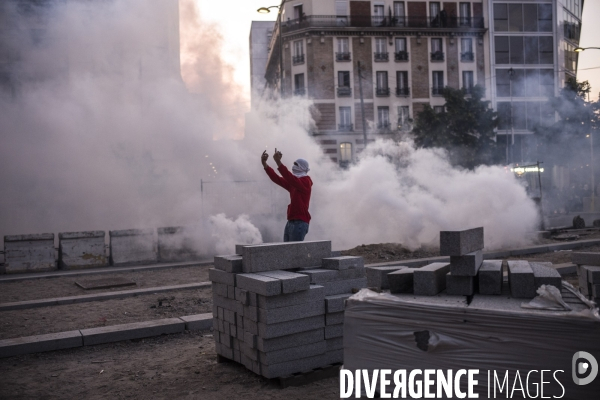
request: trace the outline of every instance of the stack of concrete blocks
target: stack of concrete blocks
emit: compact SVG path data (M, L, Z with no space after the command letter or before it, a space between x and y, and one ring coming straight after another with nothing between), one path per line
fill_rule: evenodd
M600 252L573 252L571 260L577 267L579 279L579 291L588 298L593 300L598 304L600 304Z
M73 232L59 233L59 268L66 270L82 269L104 267L108 265L108 261L105 248L105 231L88 231L86 232Z
M195 260L201 257L200 256L195 248L197 245L194 241L194 236L192 230L180 226L178 227L163 227L157 229L158 239L158 260L161 262L175 262Z
M44 234L16 235L10 235L4 236L5 261L2 273L15 273L40 272L56 270L57 266L55 259L54 236L53 232Z
M545 262L530 262L523 260L510 260L508 263L508 278L511 297L516 298L533 298L537 296L537 291L541 285L551 285L556 287L562 291L562 278L558 271L551 267L553 263Z
M236 255L215 257L214 269L209 269L209 277L213 284L213 326L215 330L216 351L220 356L240 363L256 373L268 378L276 378L340 362L343 358L342 335L344 300L352 294L353 290L365 287L366 281L362 259L355 257L331 257L331 242L327 241L279 243L250 246L236 246Z
M483 226L477 228L460 231L440 231L440 255L445 256L450 256L450 262L449 271L446 275L446 293L452 295L464 295L469 296L475 293L478 272L483 262L484 234Z
M117 230L109 231L110 241L110 264L115 266L157 263L157 243L153 229L131 229L129 230Z

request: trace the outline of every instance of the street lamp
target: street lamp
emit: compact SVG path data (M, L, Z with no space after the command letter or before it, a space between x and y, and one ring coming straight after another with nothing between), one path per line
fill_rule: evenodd
M282 32L282 13L285 0L282 0L280 5L278 6L262 7L257 10L257 12L262 14L266 14L271 12L271 8L278 8L278 22L279 44L279 62L280 74L279 72L280 78L280 97L283 98L283 46L282 41L283 43Z
M580 53L578 52L582 52L587 49L600 49L600 47L584 47L586 48L580 47L576 47L574 50L574 51Z

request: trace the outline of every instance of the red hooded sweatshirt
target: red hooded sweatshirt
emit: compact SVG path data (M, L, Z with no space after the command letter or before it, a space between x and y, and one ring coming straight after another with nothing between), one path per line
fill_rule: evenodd
M289 171L285 165L278 166L278 170L282 176L280 177L269 165L265 169L267 174L273 182L287 190L290 194L291 201L287 209L287 220L300 220L310 224L311 215L308 211L311 193L312 181L309 176L299 178L295 176Z

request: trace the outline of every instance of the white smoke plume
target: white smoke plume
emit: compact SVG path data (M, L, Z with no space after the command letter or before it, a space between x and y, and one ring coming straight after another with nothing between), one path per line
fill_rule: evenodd
M249 244L259 244L263 242L260 231L251 223L247 215L240 215L237 219L233 220L226 217L224 213L209 217L210 222L213 226L212 235L216 242L215 248L218 254L227 254L232 253L232 249L235 249L235 245L240 243Z

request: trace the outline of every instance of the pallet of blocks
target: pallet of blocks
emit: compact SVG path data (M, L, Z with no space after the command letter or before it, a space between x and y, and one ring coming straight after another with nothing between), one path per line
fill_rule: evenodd
M216 351L220 356L242 364L247 368L267 378L278 378L315 369L343 361L343 327L345 300L354 292L366 286L364 262L361 257L332 257L331 241L273 243L251 246L237 245L235 255L215 257L214 268L208 271L213 290L213 322Z

